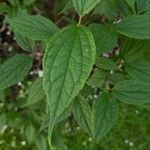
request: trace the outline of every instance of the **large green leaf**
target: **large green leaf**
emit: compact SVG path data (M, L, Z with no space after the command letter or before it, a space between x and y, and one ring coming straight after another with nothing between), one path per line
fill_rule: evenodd
M11 26L17 32L23 36L33 40L40 40L44 41L50 38L58 29L51 21L44 17L37 15L35 16L26 14L26 13L20 11L18 11L22 13L18 14L16 17L12 18L7 18L7 21Z
M83 16L89 13L95 6L101 2L101 0L72 0L74 7L77 12L80 16Z
M150 15L132 15L134 16L130 16L123 19L116 25L116 31L126 36L137 39L150 39Z
M107 93L102 93L104 94L100 95L100 98L96 100L96 102L93 107L93 129L92 134L93 140L97 142L98 141L103 137L111 130L115 123L118 117L118 110L119 112L118 102L116 100L112 100Z
M116 47L117 43L117 34L113 32L108 28L103 25L99 24L91 24L90 23L89 28L93 34L95 41L97 51L99 51L101 53L107 52L111 50L112 50L112 48Z
M45 91L43 89L43 78L39 78L35 80L31 86L29 93L29 96L25 105L23 106L27 106L32 105L44 99L45 95Z
M52 129L57 119L65 109L66 108L70 105L72 101L79 92L83 87L86 81L86 80L89 76L93 66L95 59L95 54L96 48L94 43L94 39L90 31L86 27L73 25L65 28L55 34L50 40L47 47L44 59L44 87L48 99L48 103L50 108L50 116L51 120L50 129Z
M112 93L114 97L126 103L133 104L140 104L149 103L150 101L150 84L147 82L140 81L134 80L128 80L121 82L114 87L113 89L113 93Z
M23 80L24 78L28 73L31 68L32 64L32 60L31 57L28 56L23 54L18 54L10 58L6 61L5 60L4 64L0 66L0 90L3 90L9 87L18 82Z
M150 61L148 61L144 59L138 59L132 62L128 63L125 64L125 70L133 79L142 80L146 82L149 82L150 80Z
M76 120L80 127L86 131L86 132L90 133L91 131L92 124L91 120L92 116L92 111L90 105L89 105L87 100L82 96L81 95L79 96L74 100L73 111L74 116Z

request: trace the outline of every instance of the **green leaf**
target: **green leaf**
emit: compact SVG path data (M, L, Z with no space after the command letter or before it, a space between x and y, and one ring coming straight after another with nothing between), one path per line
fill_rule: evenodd
M132 62L128 63L125 64L125 71L134 79L143 81L148 82L150 81L150 61L148 61L144 59L138 59Z
M124 0L131 8L134 13L135 11L135 0Z
M149 103L150 101L150 84L147 82L132 80L127 80L122 82L121 82L118 84L113 88L113 92L112 93L114 97L126 103L137 105L142 104Z
M39 134L41 135L38 135L35 141L35 144L38 149L39 150L47 150L48 149L48 145L46 136L43 135L43 134Z
M138 11L139 13L143 13L144 11L144 13L148 11L150 11L150 1L148 0L136 0Z
M94 92L94 89L86 83L82 89L80 93L81 93L81 94L84 98L88 98L92 96Z
M0 2L0 13L8 13L10 9L10 8L6 3L2 2L1 4Z
M117 17L118 13L118 9L115 1L113 0L107 0L105 1L103 0L101 5L101 9L102 13L103 14L108 17L108 19L112 20L113 18Z
M86 81L89 76L93 66L95 59L95 52L96 50L93 37L90 31L86 27L73 25L65 28L55 34L50 40L47 47L44 59L44 87L48 99L48 103L50 108L50 116L51 120L50 129L52 130L53 127L57 119L62 113L71 103L75 97L80 91L83 87Z
M144 43L143 54L144 58L150 61L150 49L149 51L150 47L150 40L145 40Z
M113 1L115 1L115 3L118 9L118 12L120 16L127 16L130 15L130 11L128 6L124 0L113 0ZM130 1L133 1L133 0ZM112 0L111 0L112 1Z
M113 61L110 59L101 57L97 57L96 61L96 65L99 69L110 70L116 70L117 68L117 64Z
M115 123L118 117L119 108L118 103L116 100L112 100L107 93L102 93L99 99L97 99L95 105L94 103L92 110L91 108L86 100L82 97L81 96L76 98L73 107L73 113L75 117L76 120L81 128L82 128L91 135L94 141L94 142L98 142L102 137L106 136L107 133L111 130Z
M142 57L143 56L143 52L145 48L144 46L144 42L142 40L128 39L130 38L124 40L122 46L121 44L120 58L121 58L126 62L131 62Z
M101 88L101 87L104 83L108 74L109 73L103 70L97 69L99 70L96 70L88 81L88 85L92 86L94 88L99 88L97 87Z
M26 137L29 143L31 143L35 140L36 136L36 134L35 127L30 123L29 122L25 128L25 131Z
M44 99L45 97L45 91L43 89L43 78L39 78L35 80L31 86L29 93L29 96L25 105L23 106L27 106L32 105Z
M101 53L107 52L111 50L115 47L116 47L117 43L117 34L112 31L103 25L99 24L92 23L94 24L90 24L89 27L89 28L93 34L95 40L96 46L97 51Z
M36 0L23 0L23 4L24 6L28 6L32 5L35 1Z
M23 115L23 114L16 112L18 111L13 111L9 110L6 115L7 123L7 125L11 127L12 128L14 128L22 130L24 127L26 123L26 119L27 120Z
M132 38L139 39L150 39L150 15L132 15L134 16L130 16L123 19L116 25L116 31L119 32L119 33Z
M125 16L129 15L129 9L127 5L124 0L104 0L99 4L98 4L94 11L94 14L98 14L106 16L109 21L112 21L119 16Z
M18 2L18 0L9 0L10 5L14 7L16 7Z
M4 91L0 91L0 102L4 102L5 100L5 92Z
M108 79L111 84L114 85L115 85L125 80L125 74L124 74L121 72L118 71L114 72L114 73L109 75Z
M119 108L118 103L116 100L112 100L106 93L102 93L100 96L100 98L96 100L96 102L93 107L93 127L92 136L94 141L98 142L102 137L106 136L106 135L112 128L116 122L118 117Z
M49 127L50 119L49 115L50 116L49 112L48 114L45 114L43 118L43 121L39 130L40 132L45 129ZM66 108L62 114L60 115L55 124L57 124L64 120L65 119L66 119L70 111L71 107L71 106L67 108Z
M64 13L74 7L73 6L72 0L68 0L65 6L61 11L60 14L63 13Z
M74 101L73 108L73 112L75 119L81 128L85 130L86 132L91 133L92 122L91 121L92 115L92 111L90 105L89 105L87 100L82 96L81 95L77 97Z
M74 7L77 12L80 16L83 16L87 14L95 7L97 7L95 6L101 2L101 0L72 0Z
M0 70L1 74L0 75L0 90L3 90L9 87L18 82L23 80L24 78L28 73L31 68L32 64L32 60L29 56L22 54L18 54L10 58L6 61L5 60L4 64L0 66Z
M29 15L23 12L23 13L17 15L16 17L12 18L7 18L7 21L15 31L23 36L33 40L40 40L44 41L49 39L58 29L51 21L44 17L37 15L35 16Z
M6 124L6 115L5 114L1 114L0 117L0 132L2 129Z
M15 31L15 36L17 44L23 49L27 51L33 51L35 47L35 41L31 39L27 38L16 32Z

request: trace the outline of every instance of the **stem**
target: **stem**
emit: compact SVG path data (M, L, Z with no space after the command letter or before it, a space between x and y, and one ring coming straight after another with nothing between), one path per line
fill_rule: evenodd
M52 133L54 128L54 124L53 123L49 126L48 131L48 142L50 150L55 150L55 148L53 147L51 142L52 138ZM53 120L54 122L56 121L54 120Z
M54 150L54 148L51 143L51 139L48 137L49 150Z
M78 26L81 24L82 20L82 16L79 16Z

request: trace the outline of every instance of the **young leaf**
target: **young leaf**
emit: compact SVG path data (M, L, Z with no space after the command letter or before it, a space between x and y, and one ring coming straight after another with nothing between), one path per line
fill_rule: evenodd
M48 99L48 103L50 108L50 120L51 118L50 130L52 131L53 126L54 126L57 119L62 113L71 103L72 101L79 92L83 87L86 81L86 80L89 76L93 66L95 59L95 52L96 50L93 37L91 33L86 27L73 25L65 28L55 34L50 40L45 54L44 61L44 87Z
M22 54L18 54L10 58L6 61L5 60L4 64L0 66L0 90L3 90L9 87L18 82L23 80L24 78L28 73L31 68L32 64L32 60L29 56Z
M29 96L25 105L23 106L27 106L32 105L44 99L45 95L45 91L43 89L43 78L39 78L35 80L32 85L30 89Z
M99 70L96 70L88 81L88 85L92 86L94 88L98 88L99 87L100 88L104 83L108 74L109 73L103 70L97 69Z
M7 21L15 31L23 36L33 40L40 40L44 41L49 39L58 29L51 21L44 17L38 15L36 16L32 16L25 13L21 13L19 17L19 13L16 17L12 18L7 18Z
M77 97L74 101L73 108L73 112L75 119L81 128L82 128L87 132L90 134L91 132L92 122L91 117L92 119L92 111L89 104L88 103L84 97L80 95L80 96Z
M96 65L99 69L110 70L116 70L117 68L117 66L115 62L110 59L101 57L97 57L96 61Z
M35 41L31 39L27 38L16 32L15 31L15 36L17 44L23 49L27 51L33 51L35 47Z
M101 2L101 0L72 0L74 7L77 12L80 16L83 16L89 13L95 6Z
M150 84L146 82L134 80L128 80L121 82L118 84L113 88L113 92L112 93L114 97L126 103L137 105L140 104L150 103Z
M134 79L143 81L148 82L150 81L150 61L148 61L144 59L138 59L132 62L128 63L125 64L125 71Z
M104 94L100 95L100 99L97 99L97 100L93 107L93 127L92 136L94 141L98 142L102 137L106 136L106 135L112 128L116 122L116 121L118 117L118 113L119 109L118 102L116 100L112 100L108 95L109 94L103 93Z
M94 90L90 85L87 84L89 83L86 83L80 92L81 94L84 98L88 98L91 97L92 94L93 96Z
M134 16L130 16L123 19L116 25L116 31L119 32L119 33L132 38L139 39L150 39L150 15L132 15Z
M121 72L118 71L114 72L114 73L109 75L108 78L109 82L113 85L115 85L125 80L125 74L124 74Z
M89 28L93 34L95 41L97 51L101 53L107 52L109 51L117 45L117 34L113 32L103 25L99 24L91 24L90 23Z

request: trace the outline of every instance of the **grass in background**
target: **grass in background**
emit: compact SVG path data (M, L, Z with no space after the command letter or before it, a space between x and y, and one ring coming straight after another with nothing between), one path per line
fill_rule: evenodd
M101 140L99 144L95 145L92 144L91 139L88 135L82 133L84 132L78 128L78 127L74 129L74 132L65 132L65 138L61 138L58 131L56 138L57 137L55 142L57 142L58 150L149 150L150 148L150 120L149 116L150 112L150 105L141 107L129 105L121 105L120 108L120 114L119 119L116 125L106 137ZM25 137L20 131L12 129L11 130L7 129L6 129L4 133L0 135L0 150L36 150L35 146L34 146L30 144L26 141Z

